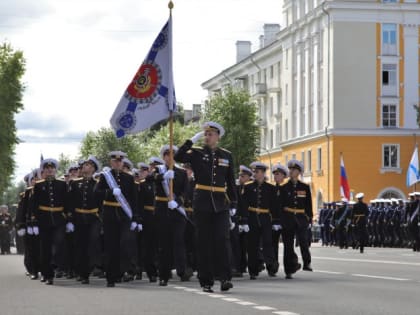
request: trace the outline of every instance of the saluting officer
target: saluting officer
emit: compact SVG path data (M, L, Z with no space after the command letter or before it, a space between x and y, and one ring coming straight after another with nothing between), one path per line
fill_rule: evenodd
M100 169L100 165L95 156L90 156L83 162L81 173L83 177L69 181L69 202L75 228L75 252L76 256L75 263L76 271L82 284L89 284L89 275L95 263L99 265L95 260L100 256L100 249L99 244L101 224L99 218L99 211L100 207L98 199L94 192L94 189L97 182L92 177L94 173Z
M311 255L309 249L309 243L307 230L311 227L313 215L312 208L312 199L309 185L299 180L299 177L304 170L303 164L299 161L295 160L288 161L289 175L289 181L283 186L281 191L282 197L281 209L284 250L284 267L287 279L291 279L293 274L302 267L298 262L298 258L293 248L294 235L296 234L299 239L301 252L304 266L303 269L307 271L312 271L311 262Z
M367 219L369 212L368 206L363 202L364 193L358 193L355 198L359 201L353 206L352 215L352 222L356 230L355 234L358 238L360 249L360 253L364 253L364 248L367 243Z
M67 196L67 186L65 182L55 178L58 162L53 159L44 159L40 165L46 179L36 182L34 188L31 209L31 213L34 214L39 225L39 229L41 252L41 271L43 278L47 285L52 285L54 276L53 260L57 266L62 268L64 264L64 253L63 255L64 240L66 229L71 230L72 226L71 222L66 221L71 219L71 214L68 209ZM38 227L33 225L33 234L38 234Z
M11 216L9 212L8 211L8 206L6 205L1 205L0 208L0 252L2 255L6 254L10 254L10 245L11 241L10 236L10 231L12 230L13 226L13 221Z
M198 264L200 284L205 292L213 292L215 272L221 280L221 291L227 291L233 287L231 282L230 245L230 213L235 211L237 204L233 160L230 152L218 147L218 142L224 134L224 129L220 124L213 122L208 122L203 125L204 131L197 134L180 148L175 156L175 160L182 163L190 163L194 172L196 183L193 205L198 239ZM192 147L204 135L205 147Z
M258 162L254 162L250 165L254 173L254 180L245 185L241 198L240 211L242 220L241 224L244 230L249 230L247 237L248 269L251 280L255 280L259 273L258 266L259 268L258 256L260 245L262 243L262 249L263 257L269 276L275 276L278 270L279 265L274 256L272 237L272 223L271 218L275 211L274 198L275 194L273 185L265 181L265 175L267 167L264 163Z
M123 164L122 160L126 157L126 153L119 151L114 151L109 153L110 158L111 170L106 169L101 174L97 185L95 191L103 208L104 249L105 250L107 287L114 287L116 282L120 282L122 274L130 269L129 252L130 248L128 244L130 230L132 231L138 228L138 215L136 205L136 192L134 178L129 174L122 171Z

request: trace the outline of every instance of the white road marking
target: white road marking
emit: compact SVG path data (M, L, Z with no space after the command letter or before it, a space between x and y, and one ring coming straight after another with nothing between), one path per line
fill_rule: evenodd
M352 276L359 277L371 278L378 279L386 280L401 281L408 281L411 279L399 278L394 277L380 276L367 275L361 274L352 274Z
M239 302L242 300L235 298L222 298L222 300L230 302Z
M175 286L173 288L180 290L184 290L188 288L185 287Z
M316 270L313 272L317 273L332 274L337 275L341 275L346 274L342 272L328 271L320 270Z
M224 298L225 296L224 295L214 294L210 294L207 296L214 298Z
M292 312L284 311L275 311L277 312L273 312L273 314L280 315L300 315L300 314Z
M195 292L200 291L198 289L188 288L183 289L187 292Z
M256 305L256 303L244 301L240 301L242 302L236 302L237 304L245 306L249 306Z
M253 308L258 310L265 311L274 310L272 311L276 310L275 308L267 306L254 306Z
M360 259L349 259L343 258L325 257L315 256L311 257L314 259L323 260L337 261L350 262L373 263L378 264L384 264L399 265L416 266L420 266L420 263L414 263L399 261L378 260Z

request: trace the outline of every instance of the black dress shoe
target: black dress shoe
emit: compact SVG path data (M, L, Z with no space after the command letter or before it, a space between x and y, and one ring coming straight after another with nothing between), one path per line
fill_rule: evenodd
M45 284L48 285L53 285L53 280L54 279L50 278L46 280Z
M295 273L301 269L301 264L299 263L297 263L295 267L294 273L293 271L292 274Z
M39 278L38 274L34 274L32 275L31 275L30 279L33 280L38 280Z
M84 279L80 276L77 276L76 279L76 281L80 282Z
M186 274L181 275L180 278L181 282L189 282L191 277L191 275L184 273Z
M156 276L153 276L149 277L149 282L152 283L156 283L157 281L157 277Z
M42 282L46 282L46 278L43 276L42 276L40 281Z
M81 284L89 284L90 282L88 278L84 278L81 280Z
M243 274L240 272L237 271L232 273L232 277L239 278L243 277Z
M308 271L312 272L313 270L310 264L306 265L304 265L303 269L304 271Z
M253 274L250 274L250 280L256 280L257 279L257 275Z
M142 280L142 272L138 272L138 274L137 272L134 278L136 280Z
M210 293L214 293L213 288L212 290L212 286L208 285L204 285L203 288L203 292Z
M229 281L225 280L221 282L221 291L228 291L233 288L233 284Z
M160 280L159 282L159 286L167 286L168 285L168 281L166 280Z
M55 277L58 278L62 278L64 275L65 274L61 271L57 271Z
M67 279L73 279L74 277L74 273L71 271L67 273L66 278Z
M115 287L115 283L113 282L107 282L107 287Z
M288 280L293 279L292 274L286 274L285 280L286 279Z

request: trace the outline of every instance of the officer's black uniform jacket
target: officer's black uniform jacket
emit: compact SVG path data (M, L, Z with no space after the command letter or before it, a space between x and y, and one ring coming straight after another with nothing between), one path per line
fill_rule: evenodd
M300 181L298 181L294 184L290 179L285 185L281 186L281 204L280 208L281 224L283 228L288 229L293 229L297 222L300 227L308 227L309 224L312 223L313 214L312 209L312 200L310 186ZM286 208L300 210L304 210L304 214L296 214L286 211Z
M207 147L192 147L193 144L191 140L187 140L179 149L175 155L175 161L182 163L190 163L192 167L197 185L201 185L209 187L226 188L226 193L199 189L195 189L193 201L193 205L194 211L213 212L217 212L226 211L230 208L237 208L237 197L235 184L233 158L230 152L221 148L216 148L214 151Z
M139 220L139 216L137 208L137 199L135 182L133 176L127 173L120 171L118 172L112 168L111 172L121 191L125 198L129 204L133 214L132 222ZM113 193L113 189L110 188L103 174L101 174L98 182L95 189L95 193L98 199L100 204L106 201L116 203L117 201ZM103 206L105 216L106 207L108 206Z
M149 213L154 214L154 209L153 211L149 209L156 207L155 206L155 191L154 176L150 175L143 179L139 182L137 186L137 205L139 213L140 218L144 218L145 213ZM146 206L149 210L144 210Z
M188 184L188 179L187 174L185 170L178 167L174 166L173 171L174 171L173 188L174 199L178 204L180 206L184 206L185 195ZM163 188L162 183L164 174L160 174L156 173L155 177L156 197L166 198L168 197L166 193ZM167 209L167 202L161 202L157 201L156 204L157 209L163 208Z
M361 202L357 202L353 207L352 214L352 222L355 224L366 225L369 213L369 211L368 207L365 203Z
M46 179L38 181L34 186L32 198L29 199L30 203L30 212L35 216L36 220L40 227L48 227L64 225L67 221L67 217L72 215L69 211L68 204L67 183L57 179ZM50 209L63 208L63 210L55 211L41 210L41 207L52 208Z
M87 224L99 220L100 210L100 205L97 196L94 192L95 187L97 183L93 178L78 178L69 182L68 192L69 196L69 209L72 214L72 219L75 224ZM98 209L98 212L94 213L81 213L75 209L90 210Z
M258 215L267 215L271 217L275 214L276 210L275 197L275 187L271 184L265 181L260 184L255 180L249 182L245 184L241 193L241 201L239 210L241 215L242 220L241 224L246 224L250 215L255 212L250 210L249 207L254 208L267 210L270 211L266 214L262 213Z

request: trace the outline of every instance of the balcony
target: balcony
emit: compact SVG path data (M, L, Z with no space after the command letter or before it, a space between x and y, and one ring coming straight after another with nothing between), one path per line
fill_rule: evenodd
M267 87L266 83L256 83L255 86L255 91L254 96L266 96L267 92Z

